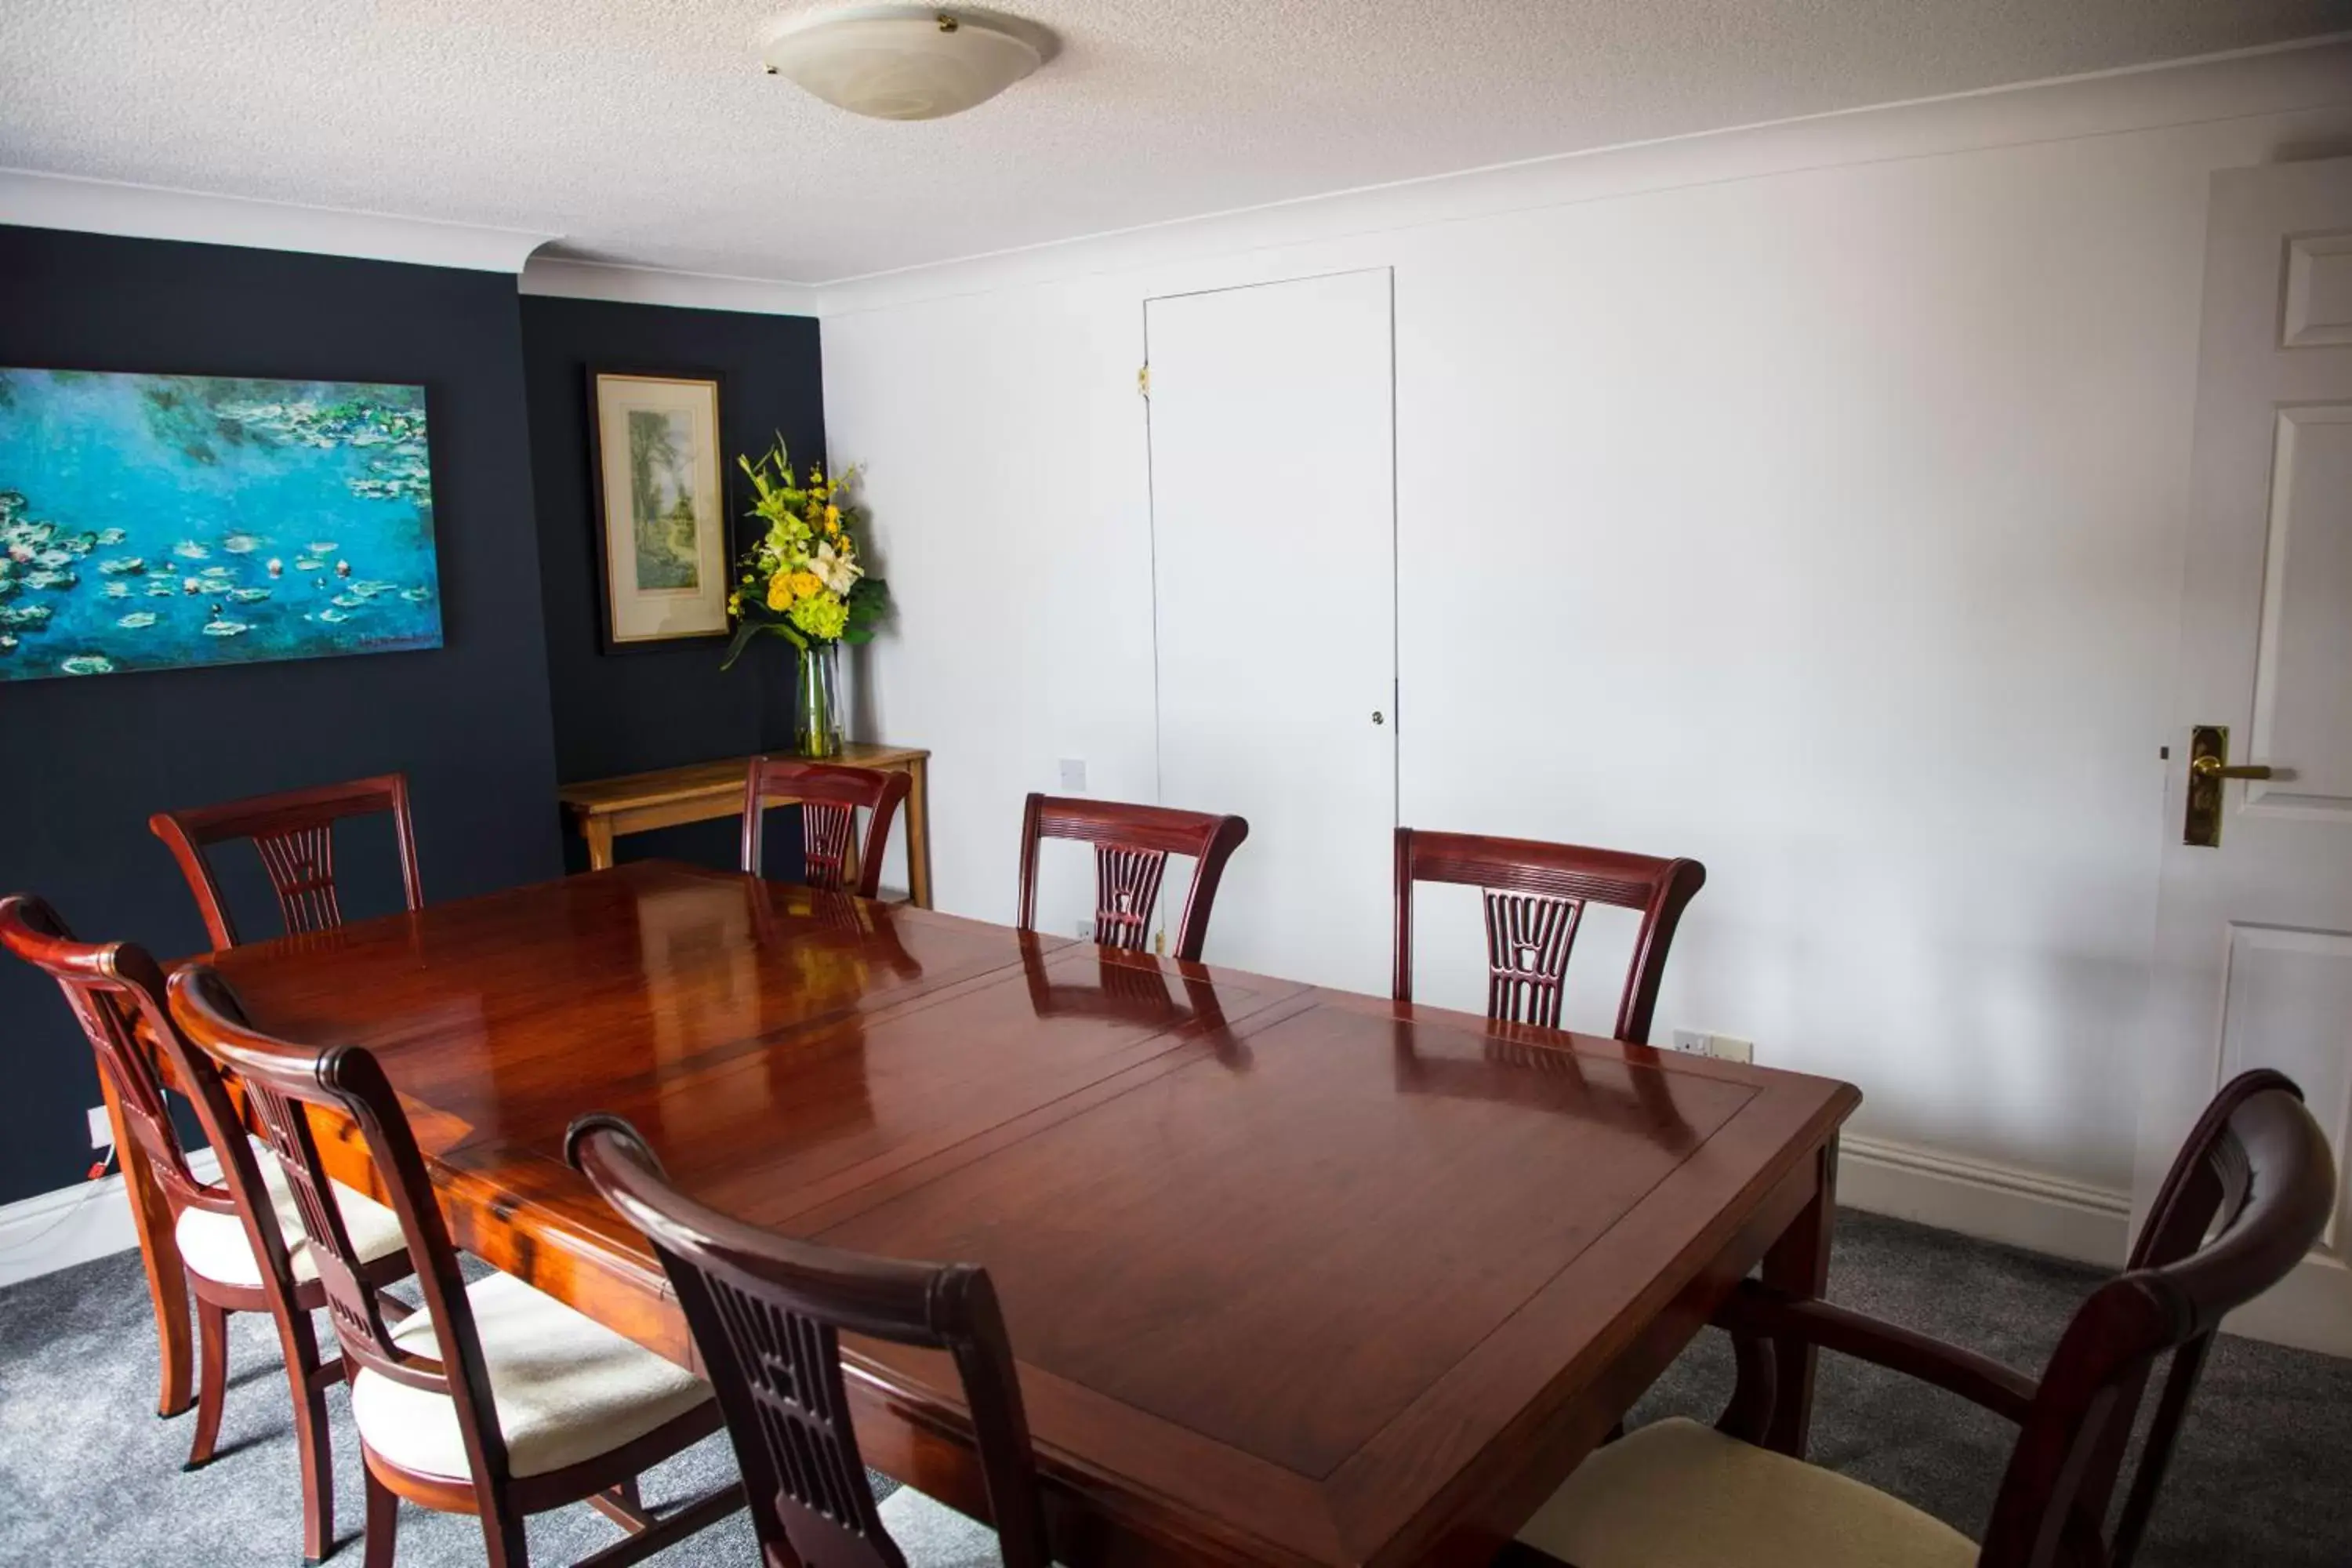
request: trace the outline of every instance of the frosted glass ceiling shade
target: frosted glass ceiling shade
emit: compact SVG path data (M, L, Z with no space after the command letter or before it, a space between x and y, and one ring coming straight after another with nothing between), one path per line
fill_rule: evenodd
M1034 72L1052 52L1053 36L1032 23L983 11L908 5L858 6L793 18L771 32L761 54L766 66L824 100L860 115L894 120L931 120L971 109Z

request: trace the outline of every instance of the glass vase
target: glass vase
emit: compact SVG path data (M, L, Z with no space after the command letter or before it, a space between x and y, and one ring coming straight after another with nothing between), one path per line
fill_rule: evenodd
M820 641L798 657L795 684L795 739L799 754L808 759L829 759L838 756L844 744L838 670L838 644Z

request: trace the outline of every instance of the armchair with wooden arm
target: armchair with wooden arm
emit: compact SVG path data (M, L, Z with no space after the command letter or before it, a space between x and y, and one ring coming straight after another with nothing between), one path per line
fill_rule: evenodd
M1792 1299L1751 1280L1737 1288L1715 1317L1732 1335L1740 1381L1716 1428L1677 1419L1652 1423L1596 1451L1532 1518L1505 1555L1520 1566L1555 1559L1582 1568L2129 1568L2141 1542L2212 1338L2227 1312L2263 1292L2297 1267L2327 1222L2337 1184L2327 1142L2291 1079L2260 1069L2228 1084L2191 1131L2123 1271L2094 1292L2077 1311L2038 1381L1987 1357L1821 1300ZM1980 1542L1875 1489L1759 1446L1773 1415L1775 1347L1790 1340L1864 1360L1953 1393L2013 1422L2020 1431ZM2120 1509L2114 1506L2141 1399L2161 1366L2162 1389Z

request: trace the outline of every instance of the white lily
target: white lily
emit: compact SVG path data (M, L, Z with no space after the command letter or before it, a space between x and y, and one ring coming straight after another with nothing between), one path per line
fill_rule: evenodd
M848 557L835 551L831 543L819 544L811 558L810 568L823 582L826 587L838 594L846 595L862 574L862 570Z

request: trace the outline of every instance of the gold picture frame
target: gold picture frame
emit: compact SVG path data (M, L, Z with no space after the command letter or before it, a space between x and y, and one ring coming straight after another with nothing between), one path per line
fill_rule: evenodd
M604 644L606 651L688 640L723 639L729 632L726 606L731 560L726 475L720 454L720 381L714 376L591 368L588 378L593 484L600 573Z

